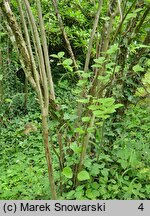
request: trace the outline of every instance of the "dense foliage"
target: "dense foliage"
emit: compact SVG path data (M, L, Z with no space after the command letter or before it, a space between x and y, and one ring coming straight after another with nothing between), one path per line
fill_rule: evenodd
M27 65L26 61L22 58L21 43L16 40L19 46L12 42L11 31L17 39L4 8L6 0L0 1L2 17L2 24L0 61L1 65L0 78L0 165L1 169L0 180L0 199L54 199L53 192L48 189L52 182L47 172L47 155L43 145L46 141L45 132L49 132L49 147L52 158L52 171L56 188L57 199L140 199L150 199L150 193L150 73L149 46L150 39L149 18L150 4L149 0L141 1L92 1L80 0L70 1L60 1L57 5L55 0L51 1L41 0L42 11L48 45L49 56L55 92L55 98L50 94L47 119L48 127L46 131L43 119L43 111L46 106L45 100L42 107L39 94L40 89L43 99L46 94L38 51L36 44L32 27L28 15L24 12L24 17L27 22L31 45L24 39L27 49L33 48L30 54L31 64ZM25 3L22 9L18 9L19 0L13 0L10 5L14 16L18 23L22 23L21 11L25 11ZM33 15L39 32L41 27L38 21L38 11L36 7L39 1L31 1L31 11ZM40 87L38 90L34 70L39 73ZM19 24L23 37L27 36L23 25ZM33 78L37 86L33 87L30 78ZM41 49L44 57L44 42ZM29 70L32 75L27 79ZM43 59L46 68L46 58ZM35 61L31 58L32 53Z
M66 168L63 173L62 180L63 185L65 185L65 189L59 199L149 199L150 195L150 167L149 169L150 159L149 157L150 153L150 131L149 133L150 123L149 110L146 103L145 103L130 106L126 112L122 121L114 125L112 130L111 124L105 126L103 134L100 127L97 127L96 135L92 139L92 148L84 163L85 170L88 172L83 175L83 180L79 186L75 187L71 179L72 174L69 168L76 162L80 151L75 142L73 142L71 147L73 154L68 153L65 164ZM44 151L42 143L41 127L40 122L40 112L36 109L36 105L32 106L31 111L26 115L19 113L12 118L8 120L8 111L3 117L3 127L1 127L1 147L0 156L1 176L0 181L1 199L49 199L49 184L46 169L45 170L46 162L44 156ZM58 186L60 185L58 160L55 155L54 160L55 179ZM28 122L32 122L36 127L36 131L32 131L27 134L23 134L24 127ZM110 145L109 140L112 140L117 132L117 139ZM54 131L55 122L51 122L49 126ZM70 97L70 92L65 94L65 98L67 101L67 96ZM53 133L53 141L56 142L56 135ZM33 95L30 100L33 101ZM13 116L11 112L9 116ZM71 116L67 118L71 120ZM6 108L8 105L6 101L6 103ZM65 150L67 152L67 146Z

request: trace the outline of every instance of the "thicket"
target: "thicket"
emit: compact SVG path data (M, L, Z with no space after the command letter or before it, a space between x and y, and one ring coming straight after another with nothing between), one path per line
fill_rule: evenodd
M77 1L39 1L17 0L10 1L0 0L2 21L1 28L1 47L0 57L1 61L0 82L0 163L1 168L0 181L0 199L149 199L150 195L150 130L150 66L149 53L150 31L149 26L150 10L149 1Z

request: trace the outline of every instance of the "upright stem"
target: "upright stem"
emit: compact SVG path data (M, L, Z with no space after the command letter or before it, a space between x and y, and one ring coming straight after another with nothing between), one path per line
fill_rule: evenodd
M117 36L119 33L122 27L123 23L125 20L128 14L129 14L136 2L136 0L134 0L132 4L128 10L125 15L122 19L117 29L111 42L111 44L114 44L115 40L116 40Z
M93 27L92 29L90 38L89 42L88 49L86 56L85 64L84 68L84 72L87 72L89 67L90 57L91 57L91 53L93 42L93 40L95 35L96 29L97 28L99 19L102 6L103 2L103 0L99 0L99 3L97 13L95 17L94 24L93 22ZM76 125L77 126L80 121L83 109L83 105L84 104L80 103L78 105L77 113L78 117ZM82 90L80 94L80 98L84 98L83 97L85 93L85 86L84 84Z
M20 16L23 27L24 32L27 46L31 61L32 65L33 75L34 73L34 78L36 85L36 89L39 99L39 100L41 107L45 106L43 104L43 98L41 89L40 85L40 81L38 72L36 68L36 64L33 53L32 49L29 35L26 23L24 16L23 10L21 2L21 0L17 0L18 3ZM26 81L27 83L27 80Z
M44 97L45 107L48 107L49 105L49 97L47 77L45 68L43 52L42 51L41 43L37 27L35 21L34 17L32 13L30 5L28 0L24 0L24 3L26 7L27 13L28 13L31 24L31 27L33 30L34 35L36 43L38 53L40 62L39 63L43 79L44 88L43 89L44 93Z
M96 27L97 29L99 19L102 6L103 2L103 0L99 0L99 3L97 13L95 17L94 23L93 26L91 33L90 39L89 41L88 50L86 55L86 59L84 69L85 72L89 71L88 70L90 60L92 47L93 43L94 35L95 37Z
M26 111L27 109L28 95L28 81L26 77L25 76L25 80L24 91L24 95L25 93L24 98L24 107Z
M37 4L38 14L40 23L41 37L43 48L45 62L47 75L49 87L50 87L50 93L51 99L55 100L55 95L53 82L52 77L50 63L49 59L48 48L47 44L45 31L43 18L42 16L42 12L40 0L36 0Z
M89 143L90 136L90 132L87 131L88 128L93 127L95 119L95 117L92 113L90 124L89 122L89 126L88 124L87 127L86 132L83 138L82 150L81 151L80 158L80 162L79 163L77 172L79 172L81 170L84 160L86 153L87 148Z
M39 80L40 76L39 72L36 68L36 64L34 58L32 50L29 36L25 22L24 15L22 12L22 8L20 2L20 0L18 0L19 8L21 13L21 17L23 25L26 41L24 40L21 28L18 24L14 15L10 7L9 2L8 0L3 0L3 2L0 2L0 5L7 24L6 26L9 26L10 32L9 38L12 34L13 35L15 40L14 44L16 44L17 50L19 53L21 58L21 62L25 69L24 71L25 71L26 76L38 94L38 97L41 109L42 117L42 125L43 137L45 149L45 154L47 163L49 180L51 189L52 199L56 200L56 192L54 178L53 173L54 175L52 164L52 157L49 145L49 141L48 120L49 96L48 83L47 75L45 69L45 65L41 46L40 39L36 25L28 0L24 0L28 14L30 19L31 25L35 39L40 62L40 67L43 78L43 81L44 85L40 87L40 83ZM44 94L42 96L42 90L44 90Z
M48 123L48 117L46 113L48 113L44 111L46 110L42 110L42 122L43 136L44 140L45 152L47 164L48 170L48 174L50 185L52 197L53 200L56 200L57 198L54 179L53 172L54 174L53 170L52 161L52 157L49 145L49 140Z

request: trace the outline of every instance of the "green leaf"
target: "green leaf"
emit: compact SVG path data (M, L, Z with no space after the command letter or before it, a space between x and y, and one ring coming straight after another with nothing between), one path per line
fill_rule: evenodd
M83 188L86 186L83 185L78 186L76 187L76 191L82 191L83 193Z
M138 64L134 66L133 69L135 72L143 72L144 70L144 68L143 68L139 65Z
M91 199L96 199L97 196L99 196L99 191L90 189L87 189L86 192L86 196Z
M95 131L95 127L88 127L87 130L87 132L92 133Z
M85 157L84 164L83 162L84 167L90 168L92 164L92 163L91 159L87 157L86 159Z
M123 169L126 169L128 166L128 162L126 160L120 159L118 161L121 165Z
M126 20L133 18L135 18L137 14L135 13L130 13L126 16Z
M106 161L113 162L109 155L101 155L99 158L99 160L105 161L104 160ZM103 164L103 166L104 166L104 165Z
M98 59L94 59L94 62L98 63L96 64L100 64L104 63L105 59L105 57L99 57Z
M94 68L102 68L102 65L98 64L95 64L91 66Z
M104 113L100 110L97 110L93 111L93 114L97 117L101 117L103 114Z
M81 151L81 147L82 149L81 145L80 148L76 143L72 143L70 146L70 148L75 152L73 153L79 154Z
M97 190L100 186L97 182L94 182L91 184L92 188Z
M56 54L55 54L51 54L50 56L54 58L60 59L59 58Z
M106 75L108 76L98 76L98 80L102 81L104 84L108 82L110 78L110 75Z
M87 80L79 80L79 83L78 81L77 86L80 86L81 87L87 83Z
M105 17L101 17L101 19L105 21L109 21L110 19L110 17L106 16Z
M10 98L6 98L5 101L7 103L12 103L12 100Z
M108 177L108 169L104 168L105 169L101 170L102 175L106 177Z
M111 63L107 63L106 66L107 69L112 69L112 66L117 65L113 62L109 62Z
M65 198L69 199L73 199L74 198L75 190L72 190L67 193L67 197Z
M143 8L136 8L138 9L134 10L134 13L137 13L143 10Z
M90 178L90 176L88 172L84 170L84 171L79 172L77 176L78 180L80 181L89 180Z
M106 53L108 54L112 54L116 52L118 49L118 44L115 44L111 46L110 49L108 49Z
M100 105L90 105L88 108L93 111L96 110L98 110L100 107Z
M136 48L135 46L135 49L144 48L150 48L150 46L142 44L139 44L138 46L138 43Z
M87 71L85 74L85 72L80 75L84 78L89 78L91 75L91 73L87 73Z
M101 103L107 107L109 106L109 107L114 104L115 100L115 99L111 97L109 98L101 98L95 101L96 102L97 102Z
M92 112L94 113L93 114L97 117L104 119L106 119L111 115L106 114L108 115L104 114L104 112L100 110L96 110Z
M69 120L70 119L70 115L68 113L64 113L64 120Z
M89 122L90 121L90 117L82 117L82 121L85 122Z
M89 101L89 99L79 99L76 101L84 104L87 104Z
M62 173L68 178L69 178L69 179L73 177L73 173L71 168L70 167L66 167L64 168Z
M0 81L2 81L3 77L2 73L1 75L0 73Z
M93 194L91 189L87 189L86 192L86 196L91 199L94 198Z
M92 67L97 68L101 68L103 63L105 62L105 58L103 57L99 57L98 59L94 59L94 62L97 64L92 65Z
M75 192L74 197L75 195L76 199L81 199L84 194L84 191L83 190L81 191L82 190Z
M75 129L75 132L78 132L80 134L84 134L86 132L80 127L79 127Z
M82 76L82 74L86 73L82 70L79 70L75 72Z
M65 53L63 52L59 52L58 54L58 58L62 58L63 57Z
M73 72L73 68L71 66L67 65L65 66L64 67L64 68L71 72Z
M70 66L72 63L72 59L68 58L70 59L66 59L63 61L63 65L65 65Z
M123 104L115 104L114 107L115 109L125 106Z
M99 173L100 166L99 168L99 166L101 165L97 164L94 164L92 167L90 174L93 176L97 176Z

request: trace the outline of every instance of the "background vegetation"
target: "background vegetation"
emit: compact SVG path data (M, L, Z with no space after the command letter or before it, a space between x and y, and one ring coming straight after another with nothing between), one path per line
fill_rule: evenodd
M0 82L0 199L110 199L150 199L150 193L150 67L150 55L149 51L150 45L150 28L149 24L150 16L150 0L104 1L85 0L63 1L30 1L29 10L26 4L19 0L0 0L2 23L1 21ZM32 13L39 35L47 83L45 85L42 71L40 53L35 42L34 28L31 22L30 12ZM41 4L47 42L46 49L43 41L38 8ZM20 49L23 43L26 48L25 56ZM24 26L21 11L28 29L28 35ZM10 6L12 14L8 13L6 3ZM45 50L49 52L48 61L45 55ZM51 76L51 83L47 71L49 70ZM19 31L22 44L18 39ZM12 25L14 18L17 24ZM30 44L29 44L26 36L29 36ZM21 2L22 8L17 7ZM39 80L35 78L39 75ZM48 143L46 138L48 134ZM46 64L48 62L49 69Z

